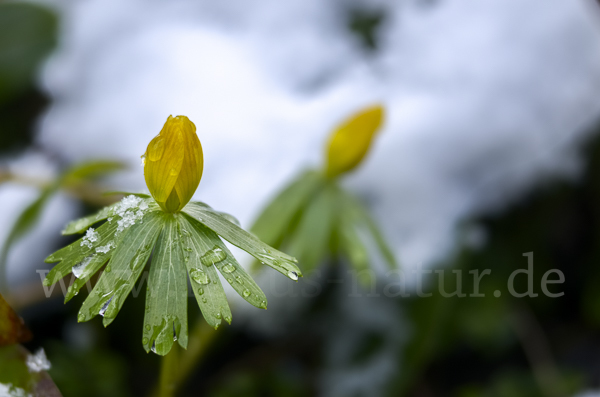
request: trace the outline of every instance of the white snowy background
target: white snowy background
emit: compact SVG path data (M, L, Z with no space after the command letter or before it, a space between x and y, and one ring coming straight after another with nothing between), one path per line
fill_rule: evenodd
M195 197L238 217L247 228L268 199L303 167L320 167L327 135L337 123L364 105L382 102L388 111L385 124L365 164L345 181L348 188L363 198L382 227L403 267L430 266L452 253L461 220L506 206L534 187L558 177L576 178L580 163L579 149L600 114L600 18L592 0L432 0L285 0L201 0L101 0L75 1L43 0L57 10L62 22L59 46L41 73L40 86L52 97L52 105L39 121L37 140L41 146L72 162L98 158L118 159L132 166L112 181L116 187L134 191L145 187L139 157L169 115L185 114L195 123L205 152L205 174ZM52 237L78 211L67 197L57 197L44 215L40 228L17 245L9 257L10 280L14 283L37 276L34 270L51 248ZM36 196L31 189L7 184L0 186L0 238L4 238L20 209ZM376 35L378 49L369 52L347 25L354 9L385 15ZM324 374L323 389L331 396L378 384L332 371L331 377ZM34 174L53 172L51 163L36 154L28 153L7 160L13 169ZM382 378L394 365L376 363L373 372ZM366 310L354 315L386 318L385 310ZM353 382L345 385L340 378Z

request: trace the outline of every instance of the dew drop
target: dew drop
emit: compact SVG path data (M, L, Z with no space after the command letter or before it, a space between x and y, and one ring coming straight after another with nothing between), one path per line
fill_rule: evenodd
M112 297L107 301L106 301L99 312L100 315L104 317L109 305L110 305L111 301L112 301Z
M235 271L235 267L229 263L222 267L222 271L226 273L233 273L231 272Z
M85 321L85 315L81 313L78 316L78 322L82 322Z
M106 265L105 272L110 273L111 271L112 270L110 265L108 265L107 267Z
M148 342L149 341L148 338L143 338L142 341L143 345L146 345Z
M202 301L203 303L207 303L207 299L205 298L203 298Z
M46 278L44 279L42 284L45 286L50 286L51 284L51 280L48 278Z
M200 259L202 264L206 266L210 266L220 262L224 260L228 256L219 246L215 245L212 249L206 252Z
M233 283L233 279L232 278L228 278L227 280L230 284Z
M245 289L243 292L243 296L246 298L248 298L250 296L251 292L250 293L249 289Z
M195 269L190 272L190 276L194 282L205 285L209 283L210 281L208 275L204 272L198 269Z
M298 279L298 274L296 272L292 271L288 271L287 276L291 279L295 281L299 280Z
M231 324L232 318L231 316L226 316L225 319L226 322L227 320L227 323Z
M199 295L203 295L204 294L204 290L203 288L199 288L197 292L198 292Z
M113 305L110 305L106 311L103 317L107 318L108 319L114 319L118 313L119 309L117 305L117 304Z
M151 329L150 325L146 325L145 328L147 331L150 331Z
M221 313L219 312L218 312L215 317L218 319L221 319L222 317Z
M262 301L260 304L260 308L265 309L267 308L267 303L266 301Z

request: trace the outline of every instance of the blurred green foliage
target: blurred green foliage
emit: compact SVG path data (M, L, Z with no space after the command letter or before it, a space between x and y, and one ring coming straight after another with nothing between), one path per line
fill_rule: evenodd
M33 4L6 2L1 2L0 7L0 105L4 104L7 100L22 93L31 87L36 78L41 61L47 56L56 44L57 24L57 18L52 12L45 8Z
M131 395L127 384L129 371L125 357L114 351L103 349L84 349L70 346L58 341L51 341L46 344L47 353L52 359L52 368L48 371L64 396L80 396L99 397L106 396L123 397Z
M49 54L56 44L58 27L58 20L55 14L46 8L38 5L21 2L6 2L0 2L0 153L23 147L31 142L33 124L37 115L47 103L46 97L34 88L42 62Z
M370 255L366 247L376 247L391 269L398 267L396 261L382 234L375 222L361 203L342 187L337 180L328 178L322 173L310 170L301 174L288 185L266 206L250 230L268 244L292 255L297 258L304 272L308 274L316 269L318 265L331 261L335 263L342 257L356 270L361 281L370 282L369 275L362 271L369 270ZM254 269L259 269L259 264L255 263Z

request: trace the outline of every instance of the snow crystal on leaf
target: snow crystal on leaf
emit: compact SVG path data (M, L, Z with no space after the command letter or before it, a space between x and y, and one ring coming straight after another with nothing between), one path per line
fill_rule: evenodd
M81 240L80 246L87 246L88 248L92 248L93 242L97 241L99 236L97 232L92 228L90 227L86 232L86 234L82 241Z
M79 278L87 266L91 261L93 259L93 255L91 255L87 257L81 262L72 267L72 271L73 275L77 278Z
M148 208L148 203L137 196L131 195L125 197L115 209L115 214L122 218L118 221L117 233L121 232L127 228L135 224L135 222L142 218L145 212Z
M98 247L96 248L96 252L101 253L108 253L114 246L113 242L109 242L107 245Z

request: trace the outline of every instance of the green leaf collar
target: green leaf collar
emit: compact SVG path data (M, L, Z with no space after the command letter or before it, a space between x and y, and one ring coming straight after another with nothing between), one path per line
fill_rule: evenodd
M62 234L86 233L81 239L45 258L47 263L59 262L49 273L43 283L48 287L72 272L75 278L65 297L66 303L104 266L104 270L79 311L78 322L88 321L99 314L103 317L103 323L106 327L115 319L127 297L142 274L147 262L151 258L146 295L146 306L142 342L146 350L162 355L168 354L175 340L183 347L187 348L187 318L188 274L194 295L206 321L216 329L223 320L231 324L232 315L219 276L219 272L239 295L255 307L266 309L267 299L263 292L230 252L222 239L246 251L258 260L295 281L302 276L294 258L276 250L240 228L232 216L218 212L202 202L190 202L178 213L164 213L151 197L129 195L121 201L103 209L96 214L69 223ZM92 225L105 220L102 225L94 229Z

